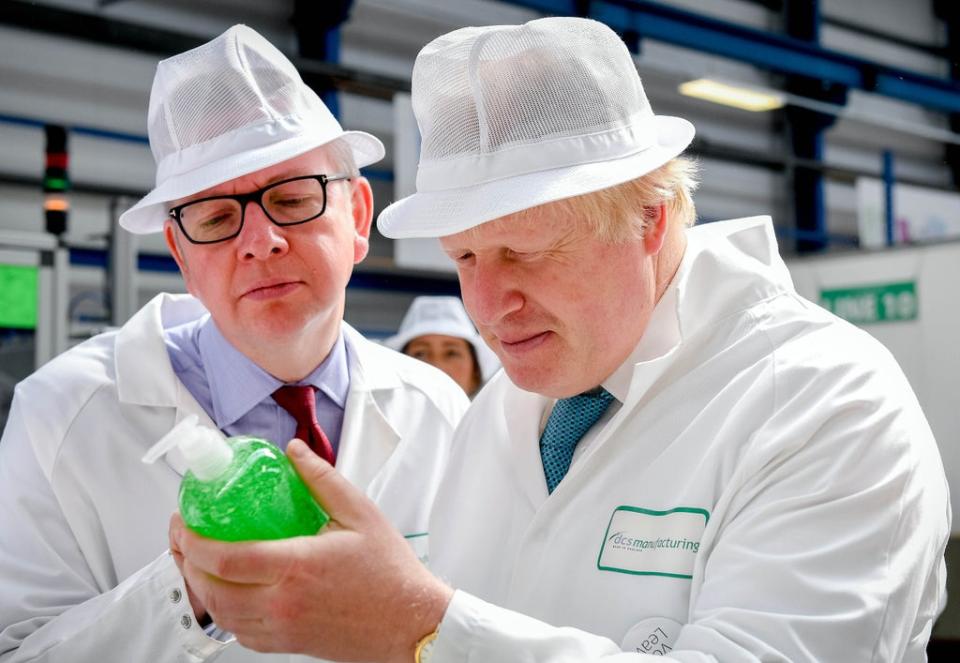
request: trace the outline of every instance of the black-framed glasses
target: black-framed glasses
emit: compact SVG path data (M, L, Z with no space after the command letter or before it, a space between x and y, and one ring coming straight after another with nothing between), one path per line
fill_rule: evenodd
M276 182L257 190L242 194L213 196L191 201L171 208L168 214L176 222L186 238L193 244L207 244L225 241L235 237L242 231L247 203L256 202L271 221L278 226L292 226L308 222L324 215L327 203L327 182L352 179L349 174L327 175L320 174L300 176Z

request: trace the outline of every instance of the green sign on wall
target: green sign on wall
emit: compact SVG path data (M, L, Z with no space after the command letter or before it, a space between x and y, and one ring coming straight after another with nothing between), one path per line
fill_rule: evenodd
M6 265L0 263L0 328L17 328L34 329L37 323L38 277L38 268L34 266Z
M918 316L918 300L914 281L897 283L826 290L820 291L820 304L836 315L854 324L865 324L915 320Z

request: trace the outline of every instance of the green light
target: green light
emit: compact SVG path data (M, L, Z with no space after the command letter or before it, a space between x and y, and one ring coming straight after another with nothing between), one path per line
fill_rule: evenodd
M38 268L34 266L20 266L0 264L0 328L14 328L35 329L37 324L38 282Z
M44 189L51 190L64 191L68 189L69 184L66 178L44 177Z

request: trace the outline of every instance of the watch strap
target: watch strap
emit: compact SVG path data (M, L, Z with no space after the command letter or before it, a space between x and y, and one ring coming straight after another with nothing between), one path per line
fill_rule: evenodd
M415 650L414 663L428 663L431 656L433 647L439 633L438 629L425 635L418 641Z

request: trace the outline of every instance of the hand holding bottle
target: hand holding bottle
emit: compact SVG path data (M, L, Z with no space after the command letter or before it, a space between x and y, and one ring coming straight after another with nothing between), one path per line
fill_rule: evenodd
M330 519L313 499L283 453L274 445L259 438L237 437L224 440L218 431L201 426L196 415L191 415L183 420L148 451L143 460L149 464L177 447L190 468L182 480L179 496L179 506L184 519L192 529L207 536L228 541L271 539L316 534ZM196 619L201 623L208 614L205 606L187 581L186 590ZM174 538L170 538L170 551L177 566L183 576L183 556Z
M142 461L149 463L177 448L189 467L181 483L179 495L180 512L188 526L202 535L226 541L264 540L316 534L330 519L315 501L280 449L266 440L249 436L241 436L224 439L218 431L199 424L196 416L191 415L177 425L147 452Z
M332 518L322 536L227 544L196 535L176 515L171 521L170 539L183 554L183 575L219 626L235 634L240 643L254 650L301 653L332 660L411 661L416 641L437 628L454 591L430 573L376 505L298 440L293 440L286 451L312 494L327 507Z

